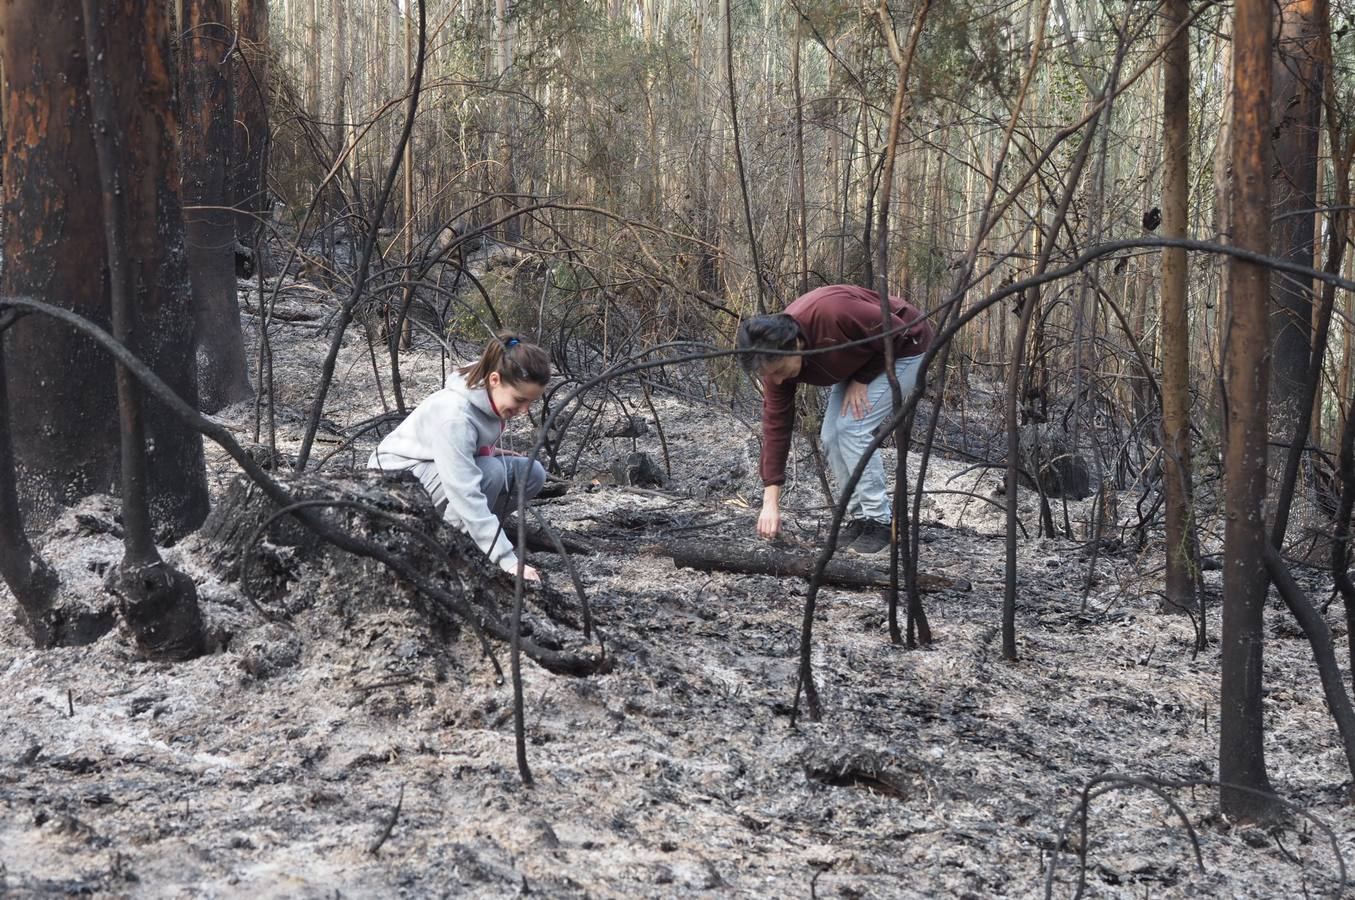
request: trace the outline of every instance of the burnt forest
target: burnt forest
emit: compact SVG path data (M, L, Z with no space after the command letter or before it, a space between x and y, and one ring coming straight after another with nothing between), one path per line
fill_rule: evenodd
M1306 898L1355 896L1355 200L1355 0L54 0L0 0L0 896L134 898Z

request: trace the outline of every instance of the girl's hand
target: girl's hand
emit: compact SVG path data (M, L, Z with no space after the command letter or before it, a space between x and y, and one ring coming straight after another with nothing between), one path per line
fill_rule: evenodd
M537 569L530 565L525 565L523 568L523 576L525 581L534 582L539 582L541 581L539 573Z
M846 415L850 410L856 420L862 420L871 407L868 397L868 385L854 380L849 380L844 391L841 415Z
M760 537L770 540L774 538L779 534L781 523L781 516L778 505L764 502L757 523L757 532Z

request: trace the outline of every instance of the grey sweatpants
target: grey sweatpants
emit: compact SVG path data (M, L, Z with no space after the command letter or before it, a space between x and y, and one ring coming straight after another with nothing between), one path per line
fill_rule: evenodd
M526 477L526 496L529 501L541 492L546 480L546 473L540 462L519 456L479 456L475 461L481 472L480 487L485 496L489 510L501 519L515 508L518 479ZM412 469L430 495L439 513L446 516L447 499L435 464L430 461L416 465Z
M849 411L843 416L843 403L846 382L835 384L830 391L821 429L820 437L834 477L840 489L845 483L873 438L875 429L888 419L893 412L887 373L883 372L868 384L867 393L870 409L860 421ZM848 505L847 513L850 518L872 520L883 523L891 522L892 508L887 490L883 466L877 449L867 464ZM905 400L915 384L920 370L922 354L896 360L894 368Z

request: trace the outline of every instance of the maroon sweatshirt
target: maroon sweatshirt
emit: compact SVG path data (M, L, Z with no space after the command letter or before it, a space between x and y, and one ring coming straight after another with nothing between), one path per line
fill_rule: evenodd
M884 339L878 337L872 341L843 349L804 356L799 377L774 385L763 379L763 441L760 468L764 485L784 484L786 463L795 416L794 396L799 382L826 387L849 379L867 384L885 371ZM830 285L805 293L783 310L797 321L810 350L817 350L882 334L879 296L876 291L849 285ZM900 329L893 337L895 359L923 354L929 348L935 331L919 310L901 298L891 297L891 329Z

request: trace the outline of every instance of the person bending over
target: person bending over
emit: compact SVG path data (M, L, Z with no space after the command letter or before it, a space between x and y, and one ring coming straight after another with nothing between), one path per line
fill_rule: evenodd
M525 478L527 498L535 497L545 484L546 472L539 462L496 446L508 419L525 412L541 396L550 378L549 356L543 349L520 339L515 333L504 333L489 341L477 362L453 371L444 388L425 398L405 420L380 442L368 461L368 467L385 471L408 470L418 477L446 522L469 534L482 551L505 572L516 573L518 557L500 522L515 507L517 487ZM539 581L539 573L528 565L523 569L527 580Z
M736 341L745 370L762 378L763 393L761 475L765 488L756 532L763 538L775 538L781 528L780 499L795 413L795 390L799 383L831 387L820 434L837 485L844 485L873 437L874 430L889 416L893 405L885 365L881 305L876 291L848 285L829 285L801 295L781 313L754 317L741 324ZM872 455L850 499L842 539L857 553L875 553L888 545L892 512L879 452ZM933 341L933 327L919 311L901 298L890 297L890 321L897 378L905 399L916 382L922 356ZM835 349L874 336L874 340ZM793 351L825 351L802 355Z

